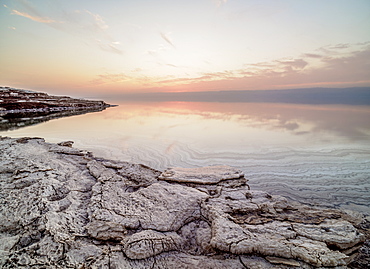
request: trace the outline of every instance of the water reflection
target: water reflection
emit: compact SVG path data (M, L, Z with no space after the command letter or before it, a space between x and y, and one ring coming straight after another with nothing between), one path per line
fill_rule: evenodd
M332 132L334 134L351 139L369 140L370 130L370 106L364 106L326 105L298 105L261 103L194 103L179 102L175 103L169 103L160 111L171 114L175 113L182 114L197 114L209 119L219 118L226 121L233 120L237 121L241 124L255 127L289 131L293 134L298 135L302 135L312 133Z
M0 131L4 131L13 130L49 121L50 120L62 118L71 116L80 115L92 112L96 112L104 110L106 108L92 108L80 110L51 111L41 112L14 113L8 113L0 112Z
M244 171L253 188L266 190L274 194L282 194L302 202L326 204L370 213L370 162L370 106L318 105L307 105L263 103L154 102L144 103L122 102L118 106L99 113L93 113L50 121L46 123L6 132L0 134L14 137L27 136L45 137L48 142L59 142L65 140L74 140L76 147L94 152L96 156L142 163L161 170L171 166L192 167L220 164L232 165Z

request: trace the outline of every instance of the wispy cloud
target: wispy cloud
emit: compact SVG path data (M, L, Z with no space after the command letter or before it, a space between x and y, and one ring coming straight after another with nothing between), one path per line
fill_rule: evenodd
M278 76L283 77L293 73L298 73L302 71L308 64L308 62L300 58L294 59L283 59L277 60L270 62L264 62L252 64L245 65L245 68L239 70L239 74L246 76L255 76L274 77Z
M156 84L161 85L175 85L188 84L204 82L215 81L229 80L236 79L239 75L238 71L226 70L224 71L216 72L212 72L202 73L198 76L192 77L187 77L165 78L158 78L155 82Z
M93 44L102 50L118 54L122 54L123 52L119 47L120 43L111 37L108 31L109 27L102 16L99 15L88 10L77 10L69 12L59 9L54 10L50 9L51 16L44 14L44 12L36 6L32 5L30 2L22 0L15 0L14 2L17 7L12 9L5 5L5 7L11 10L11 14L23 17L39 23L45 24L59 31L67 33L85 41L88 44Z
M47 23L47 24L51 23L55 23L56 21L51 19L47 17L43 17L35 16L29 14L25 12L21 12L17 10L13 9L11 14L21 16L32 20L38 22L43 23Z
M160 32L161 37L169 44L174 48L176 48L175 45L174 45L172 40L170 36L171 34L171 32L167 33Z
M346 49L351 47L351 45L347 43L344 44L343 42L342 44L338 44L330 47L332 49Z
M182 90L186 91L219 90L232 89L236 90L255 89L266 89L299 87L342 86L362 86L370 84L370 45L366 45L349 51L344 54L335 54L334 48L335 46L331 46L332 49L327 48L328 52L326 55L320 48L320 54L310 52L304 53L294 58L289 58L277 59L273 61L248 64L239 69L210 72L201 72L194 75L172 76L174 75L162 76L149 76L145 75L145 70L138 70L138 72L133 72L106 74L97 75L91 83L95 85L108 84L120 84L124 85L126 83L139 85L143 88L156 88L160 90ZM180 69L184 67L167 63L160 65ZM337 47L337 51L344 49Z
M276 61L276 63L281 65L286 70L290 70L288 71L295 70L301 70L305 68L308 64L309 63L302 59L294 59L290 60L280 60Z
M319 59L323 57L322 55L313 53L306 53L302 55L305 57L310 58L314 58Z
M108 28L108 26L101 16L99 14L95 14L87 10L85 10L85 12L93 17L96 25L97 25L97 27L103 30Z
M290 87L296 87L341 86L369 85L370 81L370 45L358 46L346 45L348 51L344 52L344 48L341 44L326 47L325 49L326 53L320 48L321 54L311 53L303 53L300 57L289 59L279 59L269 62L263 62L252 64L247 64L243 68L236 70L227 70L220 72L214 72L202 73L198 76L192 77L181 77L160 80L156 82L164 86L177 85L192 85L192 89L211 88L215 90L225 87L236 89L246 89L250 88L258 89ZM199 87L194 86L199 84Z
M155 57L159 55L162 51L164 51L168 50L168 46L167 49L164 45L160 45L157 49L154 49L146 51L145 54L148 54Z
M64 12L63 17L64 23L52 26L57 29L77 37L87 40L89 44L94 44L102 50L109 52L118 54L122 54L124 52L119 48L120 42L113 39L109 33L109 27L103 18L98 14L96 14L87 10L77 10L68 13Z
M110 83L119 83L124 82L130 80L132 80L132 77L127 75L123 73L111 74L107 73L105 74L101 74L97 75L95 79L91 81L91 84L98 85Z
M147 76L143 74L142 69L138 68L132 70L127 72L115 73L109 73L107 72L103 74L100 74L96 75L94 79L89 82L90 87L91 85L98 86L96 85L114 84L118 85L126 83L134 84L144 86L152 86L153 84L158 78L150 77Z
M167 63L166 66L177 68L178 68L178 66L173 64Z
M94 79L89 82L89 85L93 85L116 84L121 84L127 83L139 85L145 87L150 86L148 87L152 87L155 85L161 85L160 81L167 79L171 76L161 77L154 77L145 75L142 69L137 68L127 72L115 73L108 73L100 74L96 75Z
M227 3L229 1L227 0L213 0L216 6L217 7L223 6L222 5Z
M116 43L117 42L105 42L101 40L96 40L97 45L98 43L99 48L103 50L108 52L112 52L117 54L121 54L123 53L121 49L117 48Z

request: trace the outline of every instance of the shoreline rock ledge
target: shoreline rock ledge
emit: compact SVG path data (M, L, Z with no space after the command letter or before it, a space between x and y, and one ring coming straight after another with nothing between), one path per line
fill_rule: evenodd
M71 140L55 144L45 142L43 138L18 138L0 137L0 268L254 268L369 268L369 223L358 213L313 207L290 201L283 197L270 195L265 192L250 189L242 172L228 166L214 166L202 168L170 168L162 173L143 165L96 158L90 153L73 148Z
M10 88L11 87L0 87L0 117L7 114L28 113L53 112L82 110L93 109L104 109L111 106L103 101L99 101L73 98L66 96L57 96L49 95L45 93L26 90Z
M81 99L78 99L65 96L54 96L44 93L6 87L0 87L0 131L4 131L16 129L63 117L78 115L93 112L98 112L106 109L106 108L114 106L101 101Z

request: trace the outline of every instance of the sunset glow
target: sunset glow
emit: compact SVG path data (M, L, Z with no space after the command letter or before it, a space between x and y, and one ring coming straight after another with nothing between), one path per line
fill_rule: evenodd
M337 87L370 86L370 0L325 1L267 0L255 1L251 0L149 1L122 1L114 0L100 1L2 0L0 8L0 85L79 96L87 96L136 92L195 91L277 89L312 87Z

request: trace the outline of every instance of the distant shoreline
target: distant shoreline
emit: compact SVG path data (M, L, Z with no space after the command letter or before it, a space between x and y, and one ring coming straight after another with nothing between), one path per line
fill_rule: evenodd
M125 101L141 101L152 102L171 101L194 102L220 102L224 103L228 102L233 103L280 103L303 104L330 104L353 105L370 105L370 87L353 87L349 88L308 88L294 89L272 90L241 90L197 92L157 92L135 93L123 93L110 96L116 100Z

